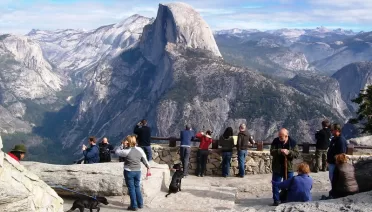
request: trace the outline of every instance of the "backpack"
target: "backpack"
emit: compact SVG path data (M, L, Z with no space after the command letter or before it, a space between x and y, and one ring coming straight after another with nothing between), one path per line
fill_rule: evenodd
M108 159L111 155L110 148L109 150L108 145L100 145L99 149L99 153L101 160L104 159Z

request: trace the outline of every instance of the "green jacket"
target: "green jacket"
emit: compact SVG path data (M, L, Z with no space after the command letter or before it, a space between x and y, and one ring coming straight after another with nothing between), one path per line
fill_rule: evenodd
M289 150L289 154L287 156L287 164L288 172L292 172L295 171L293 165L293 159L297 159L299 155L298 146L295 140L294 140L289 137L288 136L288 141L283 147L283 143L278 139L280 138L275 138L272 143L270 149L270 153L272 157L272 172L280 174L284 173L284 162L285 158L283 154L281 153L281 149L287 149Z

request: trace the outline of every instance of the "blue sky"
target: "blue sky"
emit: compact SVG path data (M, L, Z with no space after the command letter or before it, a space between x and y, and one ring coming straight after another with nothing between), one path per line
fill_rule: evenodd
M213 30L237 28L248 29L258 29L262 30L284 28L314 28L320 26L331 28L339 28L352 29L356 31L372 31L372 0L258 0L183 0L199 11ZM100 26L116 23L134 14L138 14L149 17L155 17L159 1L153 0L35 0L0 0L0 34L6 33L25 34L34 28L47 30L71 28L76 29L94 29ZM160 3L175 2L171 1L162 1Z

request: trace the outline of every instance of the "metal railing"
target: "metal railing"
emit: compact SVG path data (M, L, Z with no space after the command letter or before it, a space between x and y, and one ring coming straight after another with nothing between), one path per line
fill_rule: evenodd
M180 138L174 137L151 137L152 140L157 141L168 141L169 147L176 147L177 145L177 141L180 141ZM349 155L353 155L355 149L359 149L372 150L372 146L358 146L350 144L349 144L347 148L347 154ZM258 141L251 147L256 149L256 151L263 151L265 146L270 146L271 142ZM311 147L315 148L317 144L309 143L302 143L297 145L302 148L302 153L309 153ZM212 149L218 149L218 140L214 139L212 143ZM199 139L194 139L193 142L199 142Z

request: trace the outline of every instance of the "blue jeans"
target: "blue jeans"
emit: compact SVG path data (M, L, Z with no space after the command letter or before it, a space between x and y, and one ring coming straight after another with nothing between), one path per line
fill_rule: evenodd
M180 147L180 158L182 163L183 171L184 175L187 176L188 174L189 159L190 155L191 149L190 147Z
M279 200L279 188L276 186L272 185L272 189L273 197L274 202L280 201ZM281 182L283 180L284 176L284 174L274 173L272 175L272 181L277 182ZM292 177L293 177L294 173L295 172L287 172L287 175L288 179Z
M247 150L239 150L238 153L238 162L239 174L242 178L244 176L245 172L245 163L246 157L248 153Z
M232 152L222 152L222 176L224 176L224 177L229 175L230 171L230 164L232 156Z
M135 208L142 208L143 206L143 200L141 192L140 184L141 176L141 171L130 171L124 170L124 174L126 185L127 185L130 197L130 207Z
M141 147L144 151L146 155L148 161L150 162L152 159L152 150L151 146L141 146Z
M334 164L328 164L329 174L329 179L331 183L332 183L332 182L334 171L336 167L336 165Z

